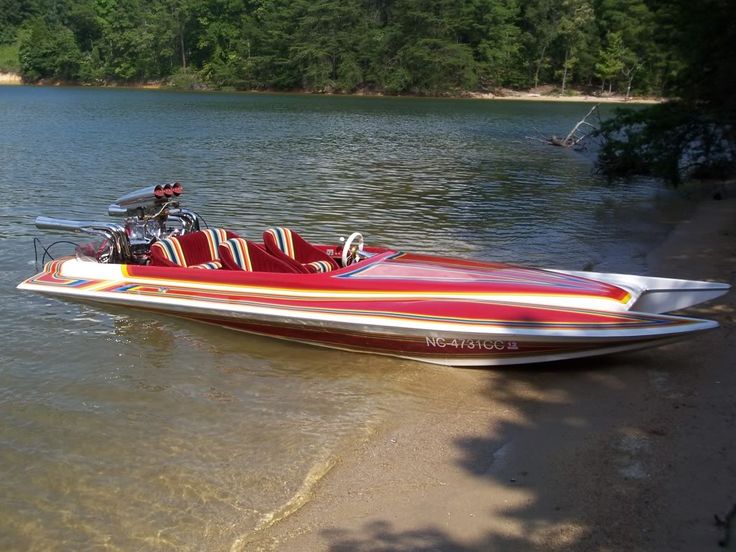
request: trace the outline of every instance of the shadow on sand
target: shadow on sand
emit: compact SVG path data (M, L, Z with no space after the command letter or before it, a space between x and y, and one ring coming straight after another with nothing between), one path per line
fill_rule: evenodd
M466 506L448 503L447 520L430 514L424 524L395 522L390 511L373 517L358 530L330 529L321 532L332 552L391 551L643 550L675 550L716 549L722 530L714 527L712 515L726 512L736 497L736 475L731 461L736 455L731 429L736 419L736 411L728 389L736 388L728 350L710 354L726 345L733 353L733 316L721 316L722 334L714 332L690 342L633 354L478 373L481 400L506 416L491 416L488 428L470 428L454 441L457 454L454 468L465 482L458 491L468 497ZM447 494L417 495L411 509L437 511L436 502ZM725 391L708 385L715 380Z

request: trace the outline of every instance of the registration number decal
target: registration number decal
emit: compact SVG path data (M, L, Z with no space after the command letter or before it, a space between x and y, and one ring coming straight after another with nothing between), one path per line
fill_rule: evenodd
M474 350L505 351L517 351L519 348L517 342L513 341L491 340L478 339L448 338L436 337L438 338L426 337L426 345L429 347L445 349L446 348Z

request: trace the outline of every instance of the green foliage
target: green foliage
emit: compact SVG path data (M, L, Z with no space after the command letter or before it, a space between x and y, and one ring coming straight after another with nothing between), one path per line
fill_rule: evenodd
M478 79L484 87L491 88L507 85L514 86L524 86L528 80L523 70L523 62L524 56L522 38L522 33L519 23L521 13L518 0L501 0L497 2L487 2L479 3L476 19L479 23L477 27L477 45L475 49L475 54L478 61L476 68Z
M613 85L614 81L620 78L626 67L626 61L630 54L628 50L624 46L621 32L611 32L607 37L607 45L605 49L601 50L598 57L599 61L595 65L595 70L596 76L600 78L603 87L608 81L610 91Z
M77 79L82 61L82 57L71 30L61 25L50 26L41 18L37 18L30 21L21 33L19 51L19 58L22 74L29 80L51 79L58 80L72 81Z
M472 51L467 45L454 43L445 40L425 38L401 48L398 54L401 64L412 78L408 84L410 91L418 93L428 92L436 94L449 90L461 90L473 88L476 84L475 61L472 55Z
M673 51L662 38L686 37L701 25L685 23L666 0L0 0L0 45L14 43L21 37L18 64L26 80L65 79L88 83L170 81L189 85L202 78L209 86L245 89L300 89L349 92L362 89L393 93L443 94L467 90L535 86L548 83L561 87L607 88L623 94L631 89L661 93L676 91L690 53ZM708 14L706 6L727 0L707 0L692 5L697 17Z
M207 88L198 72L191 69L181 68L168 78L168 85L173 88L184 90L190 90L203 89Z
M604 122L599 134L605 139L598 158L599 170L612 177L626 177L638 174L662 177L677 184L684 176L704 176L723 177L736 172L736 145L731 125L722 120L719 113L706 109L698 109L688 103L679 101L666 103L637 111L619 111L615 117Z
M0 44L0 72L8 72L17 73L20 71L19 52L19 43L11 43L9 44Z
M695 3L684 0L677 0L660 6L658 14L663 20L663 26L681 31L660 38L679 61L675 66L679 69L672 77L669 85L681 95L680 100L633 112L620 112L613 118L605 122L600 133L604 141L599 157L599 169L610 176L627 176L642 174L659 176L676 183L688 176L726 177L736 175L736 96L732 93L736 80L736 64L731 47L736 41L736 3L724 0L706 0Z

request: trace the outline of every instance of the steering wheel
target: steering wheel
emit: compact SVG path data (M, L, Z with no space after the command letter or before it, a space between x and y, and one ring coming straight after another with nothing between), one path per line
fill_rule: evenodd
M348 238L343 245L341 258L343 267L346 267L360 260L360 252L362 252L364 247L364 238L360 232L353 232Z

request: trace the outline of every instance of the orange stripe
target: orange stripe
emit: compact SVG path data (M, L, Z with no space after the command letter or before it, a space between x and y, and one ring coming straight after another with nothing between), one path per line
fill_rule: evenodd
M284 236L287 249L288 249L287 254L293 259L295 259L295 254L292 235L291 231L289 229L283 228Z
M178 239L174 237L175 238L170 238L170 240L177 258L177 259L173 261L182 266L187 266L187 262L186 257L180 243Z
M240 250L243 262L245 266L243 268L248 271L253 271L248 244L245 240L239 239L237 243Z

